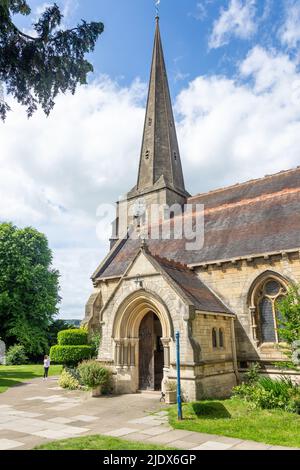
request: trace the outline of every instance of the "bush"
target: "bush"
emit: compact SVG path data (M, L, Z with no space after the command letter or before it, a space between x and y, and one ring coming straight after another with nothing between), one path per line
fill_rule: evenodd
M80 345L76 346L68 345L56 345L51 347L50 352L50 358L52 362L69 366L76 366L80 362L84 360L90 359L91 355L91 347L87 345Z
M78 380L72 375L71 374L68 370L64 369L61 374L58 382L59 386L63 388L71 390L75 390L79 388L80 384Z
M72 377L78 381L80 385L84 385L80 376L78 369L75 367L65 367L64 370L66 370Z
M255 407L259 407L265 409L271 409L278 408L286 411L300 413L300 391L299 386L293 384L292 380L284 377L278 380L274 380L264 377L254 384L246 384L246 383L234 388L234 395L238 396L244 399Z
M6 357L6 365L20 365L25 364L29 361L26 355L24 346L19 344L10 347L7 352Z
M92 360L88 361L85 361L78 365L78 369L80 376L82 380L83 384L90 388L94 388L100 385L106 387L110 380L111 374L110 370L101 366L99 362Z
M89 337L89 344L91 345L92 349L92 358L97 358L100 344L101 342L101 337L100 333L91 333L91 334Z
M80 345L87 345L88 343L88 333L86 330L82 329L69 329L67 330L63 330L58 333L57 337L58 341L58 345L64 346L69 345L77 346Z
M259 363L256 362L256 363L251 364L251 365L248 371L245 375L247 383L253 384L258 382L259 381L261 376L260 373L261 368Z

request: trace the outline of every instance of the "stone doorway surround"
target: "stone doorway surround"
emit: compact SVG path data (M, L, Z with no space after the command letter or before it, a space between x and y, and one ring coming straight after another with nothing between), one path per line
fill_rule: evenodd
M121 306L120 311L117 313L113 332L115 347L115 367L117 375L117 384L116 388L117 392L123 392L130 391L121 387L127 383L130 376L131 392L135 392L141 388L152 389L158 388L155 384L155 362L154 353L157 348L153 343L152 348L152 362L151 366L153 369L153 383L149 383L147 387L141 381L141 377L142 359L141 354L146 354L139 342L148 340L141 338L141 327L149 314L152 314L159 322L161 330L160 342L163 349L162 384L167 379L170 367L170 357L171 327L169 318L164 306L155 297L143 290L135 293L127 299L126 304Z

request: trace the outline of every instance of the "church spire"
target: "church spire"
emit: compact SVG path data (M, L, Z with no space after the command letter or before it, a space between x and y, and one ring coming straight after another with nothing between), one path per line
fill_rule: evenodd
M136 190L140 193L146 192L152 189L167 188L174 190L182 195L186 194L179 150L173 113L164 58L159 26L159 18L157 15L156 20L156 27L150 81L142 145L139 168L138 179Z

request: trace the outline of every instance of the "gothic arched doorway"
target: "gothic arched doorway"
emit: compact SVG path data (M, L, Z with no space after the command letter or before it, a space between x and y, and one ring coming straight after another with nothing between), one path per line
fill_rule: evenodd
M161 341L162 335L162 326L157 314L150 312L145 315L140 324L139 331L139 390L160 390L163 377L164 357L164 349Z

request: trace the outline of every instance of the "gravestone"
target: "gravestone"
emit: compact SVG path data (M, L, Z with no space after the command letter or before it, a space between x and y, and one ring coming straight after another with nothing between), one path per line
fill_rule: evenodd
M1 340L0 341L0 365L5 365L6 363L6 347L5 343Z

